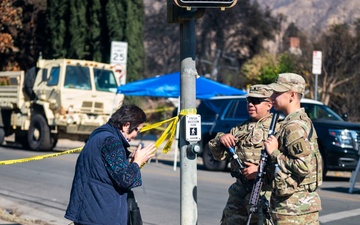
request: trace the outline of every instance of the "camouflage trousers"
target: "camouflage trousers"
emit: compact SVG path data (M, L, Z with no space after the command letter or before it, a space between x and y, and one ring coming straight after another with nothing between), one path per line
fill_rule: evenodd
M230 186L228 190L229 196L225 207L223 213L220 225L245 225L249 216L249 201L251 193L247 193L244 188L240 182L236 182ZM254 213L251 218L251 225L270 225L269 221L267 221L265 216L262 211L262 207L260 204L258 212ZM270 192L266 196L269 200L271 192Z
M312 212L314 213L310 213L301 215L288 215L278 214L272 213L272 217L275 225L287 225L291 224L298 225L319 225L319 212Z

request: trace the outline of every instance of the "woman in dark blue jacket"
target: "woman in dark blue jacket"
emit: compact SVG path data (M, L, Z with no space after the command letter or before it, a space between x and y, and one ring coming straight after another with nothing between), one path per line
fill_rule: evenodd
M154 156L155 146L152 144L144 148L139 147L132 155L127 149L132 138L136 137L146 121L146 116L142 109L134 105L124 105L114 113L106 124L94 130L78 157L70 197L70 201L64 217L79 225L126 225L128 218L127 194L130 189L142 185L140 166Z

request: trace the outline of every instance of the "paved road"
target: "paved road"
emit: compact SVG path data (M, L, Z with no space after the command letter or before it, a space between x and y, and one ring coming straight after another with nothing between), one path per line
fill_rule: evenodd
M0 166L0 219L9 214L2 209L9 209L18 215L14 223L8 223L0 220L0 224L57 224L68 224L69 222L62 217L67 204L75 162L77 157L75 154L61 156L56 159L49 159L28 163ZM167 155L159 154L158 163L152 162L143 169L144 184L142 187L135 189L145 223L149 225L175 225L180 224L180 189L179 168L174 172L173 165L174 151L170 151ZM348 194L349 181L349 174L343 173L331 173L329 178L325 181L320 191L320 195L323 202L323 210L320 214L321 224L333 225L337 224L348 225L357 225L360 220L360 183L357 184L353 194ZM201 160L199 160L198 175L198 224L218 224L227 196L227 188L234 180L225 172L211 172L203 170ZM38 153L15 148L0 148L0 160L23 157L48 153ZM83 145L82 143L60 141L56 151L69 149ZM37 223L26 223L20 219L28 219Z

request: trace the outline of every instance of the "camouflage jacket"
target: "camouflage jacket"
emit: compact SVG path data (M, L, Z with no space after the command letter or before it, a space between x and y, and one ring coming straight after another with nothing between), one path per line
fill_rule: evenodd
M241 162L249 162L258 165L260 158L261 152L264 148L264 140L266 140L268 135L268 130L272 119L272 115L264 117L257 122L253 122L249 119L238 125L230 130L230 134L232 134L236 139L236 144L234 148ZM220 142L220 137L225 133L218 133L215 138L209 141L209 146L214 158L218 160L226 160L232 156L227 152L225 148ZM237 167L236 163L231 163L231 171L237 171ZM262 189L265 190L269 190L269 188Z
M273 189L271 200L271 205L273 212L283 214L295 215L317 211L321 209L320 199L315 191L322 182L322 165L321 156L318 148L317 139L317 135L310 119L302 108L288 115L280 124L280 128L276 134L279 144L279 149L274 151L270 157L273 163L277 165L274 172ZM299 204L300 201L301 207L297 206L291 207L291 205Z

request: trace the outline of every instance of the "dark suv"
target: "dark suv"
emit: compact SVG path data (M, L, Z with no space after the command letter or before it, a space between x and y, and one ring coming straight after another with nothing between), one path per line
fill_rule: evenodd
M323 157L324 167L324 176L328 170L345 171L351 171L355 169L359 157L358 155L360 147L360 124L347 122L342 119L342 117L337 114L321 102L308 99L301 99L301 105L311 119L317 132L320 151ZM231 128L247 119L248 118L246 96L232 96L230 97L216 97L206 100L202 100L197 110L201 116L202 124L202 138L201 142L202 150L201 154L205 168L209 170L223 170L227 167L227 162L214 160L208 146L208 141L215 137L217 132L229 132Z

